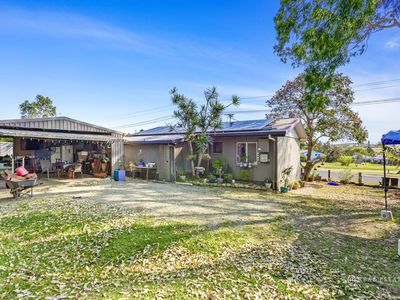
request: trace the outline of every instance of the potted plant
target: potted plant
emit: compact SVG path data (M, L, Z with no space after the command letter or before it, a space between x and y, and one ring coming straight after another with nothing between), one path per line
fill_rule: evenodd
M283 182L284 185L281 188L280 186L280 191L283 193L287 193L289 190L289 182L290 176L293 170L293 167L291 166L284 169L281 174L282 177L281 182Z
M305 187L305 182L303 181L299 181L299 184L301 188Z
M225 173L223 177L224 177L224 182L227 183L232 183L233 179L233 174L231 173Z
M180 171L179 174L179 179L183 181L187 180L186 179L186 173L184 171Z
M320 182L322 179L321 175L319 173L315 173L314 180L318 182Z
M296 190L299 189L300 185L298 182L294 182L296 183L293 183L292 188L292 190Z
M215 174L217 178L217 182L219 183L223 183L224 182L223 175L223 170L225 163L222 159L217 159L212 162L212 166Z
M312 172L309 176L308 180L309 182L313 182L314 181L316 176L316 172Z
M216 177L215 175L211 174L210 173L207 177L209 183L215 183L217 182Z
M243 168L247 168L248 166L248 156L244 154L243 154L240 159L240 167Z
M269 190L273 187L272 186L273 183L271 179L267 178L264 182L265 187Z

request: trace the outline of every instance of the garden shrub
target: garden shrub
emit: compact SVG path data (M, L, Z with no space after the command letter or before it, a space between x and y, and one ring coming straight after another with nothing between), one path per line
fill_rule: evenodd
M346 170L342 170L339 174L339 178L341 183L346 184L348 184L353 177L353 175L351 171L351 169L344 169Z
M352 162L353 164L353 157L351 156L340 156L338 160L341 164L343 166L349 166Z
M251 179L251 173L249 169L241 169L239 173L239 175L240 179L241 179L245 181L250 181Z

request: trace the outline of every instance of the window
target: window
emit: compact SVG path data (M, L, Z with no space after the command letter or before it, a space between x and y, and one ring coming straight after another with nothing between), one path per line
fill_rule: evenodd
M213 145L213 153L216 154L221 154L223 151L223 143L221 142L214 142Z
M255 142L244 142L242 143L237 143L236 150L236 161L238 164L242 162L251 163L255 163L257 160L257 143Z

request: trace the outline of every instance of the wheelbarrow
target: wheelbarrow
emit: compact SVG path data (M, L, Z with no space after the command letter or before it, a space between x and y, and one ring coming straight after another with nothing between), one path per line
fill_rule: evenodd
M38 183L36 177L35 179L17 180L5 180L6 186L6 187L10 189L10 193L12 194L15 199L17 199L23 194L28 194L31 198L33 195L33 188L37 186L42 184L43 183Z

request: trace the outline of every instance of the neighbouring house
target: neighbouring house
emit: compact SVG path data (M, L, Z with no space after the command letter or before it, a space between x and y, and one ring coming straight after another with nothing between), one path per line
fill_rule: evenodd
M321 152L313 150L311 154L311 159L313 162L316 161L323 159L325 155ZM307 150L301 150L300 153L302 156L306 157L307 155Z
M300 180L300 168L299 143L306 138L304 127L299 119L288 118L275 120L253 120L229 122L224 122L221 129L208 132L214 142L209 146L211 161L218 159L223 159L236 179L240 179L240 172L244 165L250 168L252 181L262 182L268 179L274 183L275 189L281 185L281 172L288 167L293 167L292 180ZM161 126L137 133L130 137L125 137L125 159L134 163L141 161L154 163L157 167L157 175L160 180L174 181L178 173L190 173L190 163L187 159L188 151L188 145L184 138L184 132L179 129L172 131L169 126ZM204 161L203 166L208 170L210 166L210 161Z
M123 134L113 130L65 117L53 117L49 118L25 119L0 120L0 137L12 138L13 168L23 164L30 172L40 172L43 166L72 164L79 161L83 166L83 172L92 173L93 161L108 160L108 166L107 171L110 175L114 169L118 168L119 164L123 162L124 149Z

